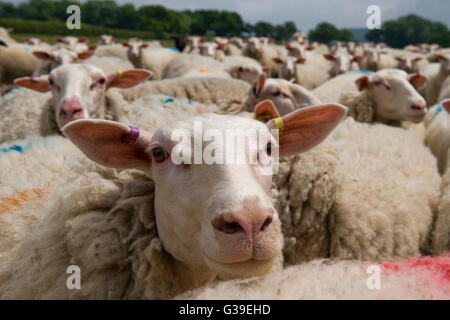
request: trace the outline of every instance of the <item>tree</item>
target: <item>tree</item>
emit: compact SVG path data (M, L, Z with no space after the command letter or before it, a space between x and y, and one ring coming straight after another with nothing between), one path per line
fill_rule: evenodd
M329 44L334 40L338 40L339 37L340 39L340 33L338 29L333 25L329 23L325 22L322 22L317 25L315 29L311 30L309 33L309 39L313 41L316 41L324 43Z
M437 43L445 47L450 46L450 32L445 24L429 20L413 14L410 14L405 16L401 17L396 20L391 20L384 22L380 30L373 29L367 33L366 38L371 41L378 42L384 42L390 46L400 48L409 44L426 43Z

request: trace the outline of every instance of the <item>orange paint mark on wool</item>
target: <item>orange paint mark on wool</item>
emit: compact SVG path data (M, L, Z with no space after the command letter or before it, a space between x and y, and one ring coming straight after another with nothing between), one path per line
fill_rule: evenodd
M30 202L34 200L38 200L43 198L49 194L44 188L35 188L16 193L18 195L14 197L7 197L0 200L0 214L7 212L14 211L22 208L26 206ZM51 185L50 183L45 187L50 187Z
M200 68L196 70L200 73L206 73L211 71L208 69Z

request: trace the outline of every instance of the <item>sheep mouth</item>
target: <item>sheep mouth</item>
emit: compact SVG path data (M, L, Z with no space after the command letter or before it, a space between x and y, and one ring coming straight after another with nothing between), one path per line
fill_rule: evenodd
M205 253L203 253L203 254L207 261L211 262L216 265L220 265L228 267L235 268L246 266L251 267L255 267L259 265L263 265L272 262L275 257L271 257L263 259L258 259L253 256L253 254L250 258L240 261L230 261L230 262L218 260L210 256Z
M407 115L408 122L409 121L415 123L419 123L423 120L425 116L425 112L422 113L412 114Z

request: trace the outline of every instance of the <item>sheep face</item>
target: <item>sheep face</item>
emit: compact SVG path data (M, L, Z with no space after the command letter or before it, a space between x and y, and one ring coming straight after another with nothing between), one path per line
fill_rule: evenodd
M304 107L321 103L319 99L302 86L294 84L282 79L268 79L266 80L264 75L260 75L259 79L255 82L250 90L244 107L246 111L253 112L256 105L260 102L268 99L274 103L281 115L285 115L293 111Z
M114 43L114 37L110 35L101 35L99 38L99 44L102 45L110 45Z
M134 86L148 78L152 73L142 70L131 70L107 76L102 70L94 66L87 64L67 64L54 69L49 75L45 75L38 77L30 77L20 78L15 80L15 84L40 92L52 91L52 97L51 104L54 109L55 117L58 127L61 128L69 122L74 120L89 118L89 115L98 115L100 109L104 104L104 92L111 87L128 88Z
M148 48L149 44L144 44L141 40L134 38L127 41L129 42L124 42L122 45L128 48L127 54L129 59L132 61L136 61L141 55L142 48L143 49Z
M324 57L328 60L332 62L332 66L330 70L330 75L333 77L342 74L351 70L351 66L352 62L356 62L358 63L362 61L363 57L361 56L354 56L346 54L324 54Z
M279 218L270 198L271 176L265 169L273 167L275 149L279 151L279 156L290 155L305 151L323 141L345 115L346 109L339 105L324 105L299 110L280 119L285 124L278 143L272 132L277 132L275 121L271 120L266 124L248 118L211 114L175 123L160 128L153 134L115 122L102 120L80 120L72 122L63 128L63 133L91 159L103 165L119 168L140 168L155 182L155 210L158 232L164 248L177 260L193 270L204 270L225 279L257 276L266 273L281 261L282 238ZM258 135L249 134L241 145L245 161L239 163L225 157L236 149L228 146L230 136L241 136L251 130ZM258 110L276 115L275 106L269 100L258 105ZM221 162L220 158L215 162L208 161L207 154L224 155ZM176 155L185 155L180 162ZM199 153L201 159L195 160Z
M200 44L200 54L204 56L215 57L218 46L218 44L213 42L204 42Z
M51 53L40 51L33 51L33 53L38 59L46 60L50 62L50 70L54 69L61 65L68 64L76 63L82 60L90 58L94 53L93 51L88 51L77 53L75 51L69 50L65 48L61 48L52 51Z
M418 123L422 121L426 113L426 103L424 99L416 90L413 85L418 88L424 85L426 78L422 75L416 73L412 74L408 74L402 70L392 69L384 69L374 74L369 77L365 76L356 80L359 90L366 90L374 103L376 115L387 120L402 121L409 121L414 123Z

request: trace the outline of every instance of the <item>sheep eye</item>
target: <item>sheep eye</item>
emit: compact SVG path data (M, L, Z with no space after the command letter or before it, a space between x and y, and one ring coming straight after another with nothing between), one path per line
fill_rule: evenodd
M100 78L102 79L98 80L98 83L103 85L104 83L105 85L106 79L104 78Z
M162 148L158 147L154 149L153 148L152 155L153 157L157 163L160 163L165 161L168 157L164 150Z
M274 96L280 96L281 94L281 92L279 91L277 91L271 94Z
M268 156L271 156L271 143L268 143L266 146L266 152Z
M54 81L51 79L49 79L49 83L52 87L54 85Z

